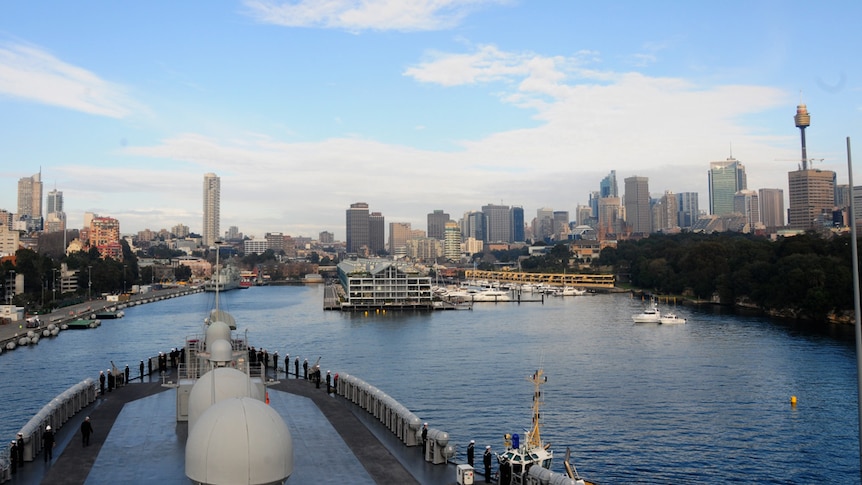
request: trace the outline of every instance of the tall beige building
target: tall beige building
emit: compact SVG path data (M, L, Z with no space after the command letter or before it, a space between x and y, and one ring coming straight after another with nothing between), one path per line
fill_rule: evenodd
M388 250L391 255L400 255L402 256L406 254L406 243L410 236L411 230L411 223L391 222L389 225L389 245Z
M453 221L447 221L444 226L444 257L449 260L454 261L459 261L461 254L461 234L459 225Z
M202 240L204 246L213 246L219 238L220 232L220 179L215 173L208 173L204 175L203 186L203 217Z
M632 233L648 234L652 228L651 218L650 198L648 184L648 178L640 176L633 176L624 179L625 189L624 202L626 221L631 229Z
M834 188L835 172L827 170L813 169L792 171L788 173L789 187L789 215L788 226L792 229L799 229L806 230L816 227L817 218L826 217L831 218L831 212L834 206Z
M19 179L18 186L18 197L17 216L18 220L25 218L33 221L33 225L28 225L28 229L42 230L42 198L43 186L40 172L30 177L26 177Z
M779 228L785 226L785 211L783 190L775 188L761 188L759 191L760 213L761 219L764 225L767 229L774 228Z

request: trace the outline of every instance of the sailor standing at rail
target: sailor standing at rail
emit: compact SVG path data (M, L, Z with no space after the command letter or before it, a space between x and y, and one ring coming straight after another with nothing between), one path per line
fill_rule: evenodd
M308 360L306 359L304 359L303 366L303 375L305 380L308 380Z
M295 375L296 379L299 379L299 357L297 356L294 361Z
M17 440L11 441L10 456L11 473L15 475L17 468L17 454L18 456Z
M467 460L468 464L472 467L474 466L474 450L475 440L471 440L467 448Z
M483 458L485 473L485 483L491 483L491 467L492 459L491 446L487 444L484 454Z
M104 395L105 393L106 379L104 372L105 371L100 371L99 379L100 385L100 395Z
M286 380L289 376L289 371L290 355L286 353L284 360L284 368L285 370Z
M330 394L331 392L331 375L329 370L327 370L326 377L327 394Z

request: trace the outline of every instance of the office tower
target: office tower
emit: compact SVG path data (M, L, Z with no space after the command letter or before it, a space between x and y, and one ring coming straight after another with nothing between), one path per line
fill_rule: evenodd
M553 211L553 236L554 240L559 241L567 239L569 231L569 211Z
M350 207L346 212L346 251L349 253L357 253L360 249L369 245L369 232L368 221L369 215L368 204L363 202L358 202L350 205Z
M745 217L749 226L750 230L752 230L761 222L760 213L760 206L758 194L752 190L740 190L734 197L734 212L741 214Z
M369 249L373 255L380 254L385 252L385 223L384 216L379 212L372 212L368 218L368 231Z
M850 197L850 188L848 184L839 184L835 186L835 198L834 205L838 208L848 208L851 202Z
M649 190L647 177L634 176L624 179L625 193L624 197L625 201L624 204L627 224L630 228L632 233L648 234L651 228L651 214Z
M810 117L804 104L799 104L797 108L797 113L794 118L796 127L800 128L801 142L802 168L788 173L789 187L789 199L788 226L792 229L806 230L815 227L817 220L832 212L835 201L835 173L827 170L812 169L808 165L807 151L805 137L805 128L810 126Z
M427 214L427 237L443 240L444 238L444 229L445 225L450 219L450 215L442 210L435 210L431 213Z
M55 189L47 193L46 202L46 213L59 212L63 212L63 192Z
M12 228L13 218L13 213L6 210L0 209L0 225L6 226L8 228Z
M235 241L243 239L243 234L239 230L237 226L229 226L228 231L225 232L225 236L227 240Z
M744 166L737 160L731 157L724 161L710 162L710 169L708 173L710 214L717 215L726 215L734 212L733 205L733 200L734 196L738 191L747 189L746 175Z
M678 227L678 199L672 191L667 190L658 200L653 207L653 232L664 232Z
M482 207L482 211L485 215L486 229L487 229L486 238L486 242L510 242L512 233L511 228L511 224L509 212L509 206L489 204Z
M19 179L18 186L18 196L17 219L28 221L27 226L28 230L42 230L42 197L43 185L41 181L41 172L30 177L26 177Z
M578 225L591 225L593 217L591 208L589 206L579 205L576 208L576 221Z
M592 211L592 216L598 219L598 215L599 205L598 201L600 198L600 191L592 191L589 195L589 205Z
M203 186L203 219L202 242L205 247L213 246L220 237L220 179L215 173L208 173L204 175Z
M827 170L813 169L797 170L788 173L789 185L789 201L788 226L793 229L807 230L817 226L816 220L831 212L834 204L834 185L835 173Z
M684 228L688 228L692 227L699 217L699 207L698 200L699 194L696 192L683 192L675 195L677 196L677 202L678 214L677 219L679 227Z
M183 224L179 223L171 228L171 234L178 238L183 238L187 237L190 233L189 227Z
M535 219L533 222L533 235L537 240L550 241L554 233L554 212L552 208L541 208L537 210Z
M472 238L479 241L485 241L486 225L484 213L476 211L468 211L463 215L461 226L463 239Z
M517 206L513 206L510 210L512 234L511 242L523 242L526 240L525 233L524 212L522 207Z
M109 217L93 217L90 223L89 230L89 247L96 247L102 257L122 260L122 249L120 243L120 225L117 219Z
M763 224L768 228L779 228L784 226L784 198L782 189L772 188L761 188L759 191L760 213Z
M321 231L319 234L318 239L319 243L324 244L330 244L334 242L334 233L327 231Z
M275 254L279 254L279 252L284 251L284 237L283 233L279 232L272 232L270 233L265 233L264 237L266 244L267 249L274 251Z
M389 253L392 255L402 256L406 254L406 244L411 232L411 223L394 222L389 223Z
M615 170L611 170L608 176L607 176L601 180L600 185L599 198L610 197L619 197Z
M443 254L446 259L453 261L459 261L461 254L461 238L460 229L457 223L453 221L449 221L444 225Z
M621 232L623 219L621 211L622 210L620 197L605 197L598 200L597 231L601 239L608 234L616 234Z
M44 232L59 232L65 230L66 226L66 216L63 210L63 192L55 189L46 194L46 214L44 228Z

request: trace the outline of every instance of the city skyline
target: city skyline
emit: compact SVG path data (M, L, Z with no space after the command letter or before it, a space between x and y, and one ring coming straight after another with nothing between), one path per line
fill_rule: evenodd
M68 228L81 227L85 211L120 219L126 233L184 225L201 232L200 176L211 171L222 178L221 227L235 226L256 238L273 231L313 237L326 230L345 240L343 208L363 199L390 220L426 227L426 214L440 208L456 218L490 204L523 207L527 215L544 206L574 214L612 169L618 178L648 177L652 194L697 192L701 208L708 207L708 163L733 156L746 166L749 189L778 188L788 197L788 175L801 161L795 108L800 101L808 105L807 150L816 167L837 172L838 184L847 184L845 137L859 135L862 69L854 63L853 20L862 9L857 3L754 2L707 5L681 3L660 7L632 1L585 5L572 2L331 2L325 11L317 2L257 2L79 6L56 2L0 6L0 161L0 208L15 211L17 180L42 172L42 183L63 193ZM745 35L728 35L728 25Z

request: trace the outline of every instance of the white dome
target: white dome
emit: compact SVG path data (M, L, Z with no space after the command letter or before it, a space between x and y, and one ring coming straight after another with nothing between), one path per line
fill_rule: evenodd
M219 339L207 345L210 355L210 361L215 362L226 363L231 361L233 357L233 350L229 341L223 339Z
M196 426L189 431L185 455L185 474L192 481L203 484L264 484L283 483L293 471L293 445L289 429L279 414L265 403L249 398L230 398L211 406L201 417Z
M210 350L209 347L210 343L220 340L231 340L231 329L229 325L222 321L214 321L206 328L206 337L207 349Z
M250 382L250 378L244 373L231 367L220 367L209 371L196 381L189 394L188 409L188 424L189 430L193 429L198 418L212 405L225 399L237 397L251 397L260 401L265 400L265 395L261 395L259 388Z

